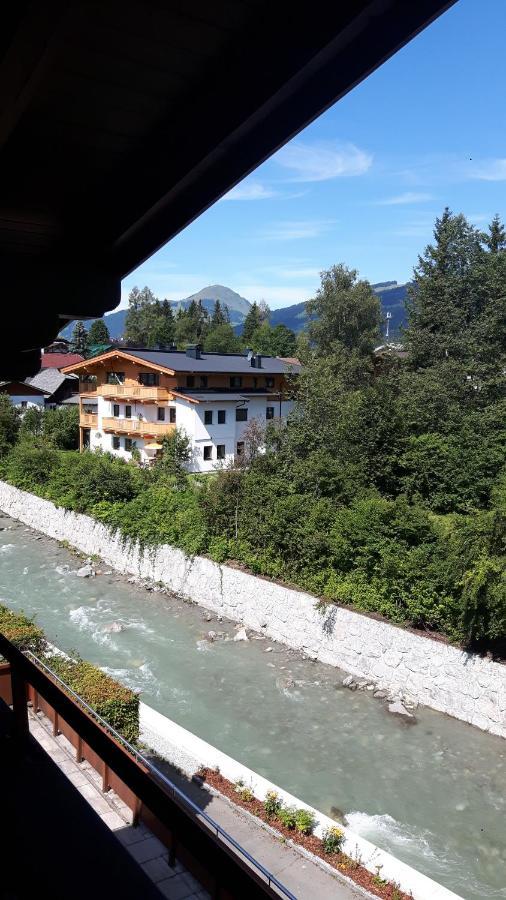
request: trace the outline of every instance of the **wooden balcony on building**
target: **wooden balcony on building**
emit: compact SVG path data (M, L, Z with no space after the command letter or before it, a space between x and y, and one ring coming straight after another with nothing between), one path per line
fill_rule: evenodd
M94 380L93 382L80 382L79 387L79 393L82 394L92 395L96 396L97 390L97 384Z
M98 415L90 413L85 413L81 412L79 425L82 427L92 428L96 430L98 427Z
M147 387L142 385L122 384L111 385L109 384L102 384L97 386L97 394L107 399L114 400L119 400L152 403L160 401L167 401L172 398L170 393L165 387Z
M149 422L144 420L110 417L104 417L102 420L102 427L104 432L131 436L152 437L162 437L168 434L176 428L175 424L164 422Z

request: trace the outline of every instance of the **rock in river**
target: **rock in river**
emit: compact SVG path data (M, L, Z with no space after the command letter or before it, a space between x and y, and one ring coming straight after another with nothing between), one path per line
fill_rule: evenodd
M241 627L234 636L233 640L237 642L240 641L247 641L249 640L245 627Z
M416 721L414 716L406 708L403 703L397 700L388 705L388 711L393 714L401 716L408 720Z
M89 577L93 577L95 574L93 567L88 563L77 570L76 573L77 577L83 577L81 578Z

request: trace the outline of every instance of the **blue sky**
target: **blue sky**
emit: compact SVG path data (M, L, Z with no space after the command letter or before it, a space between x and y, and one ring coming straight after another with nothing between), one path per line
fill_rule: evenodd
M431 239L433 223L446 204L483 228L496 212L506 218L506 137L504 124L506 4L503 0L459 0L456 5L215 205L122 282L122 307L133 284L148 284L158 296L178 300L209 284L222 283L251 300L265 299L273 309L311 298L319 283L319 271L341 261L371 281L408 280L418 254Z

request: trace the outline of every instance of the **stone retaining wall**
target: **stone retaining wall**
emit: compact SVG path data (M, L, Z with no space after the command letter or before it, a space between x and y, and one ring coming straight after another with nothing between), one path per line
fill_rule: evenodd
M386 690L409 696L421 703L506 738L506 666L459 650L454 647L417 635L398 627L333 605L319 612L316 597L201 557L189 558L181 551L168 545L142 551L136 546L127 546L105 526L88 517L56 507L50 502L0 482L0 510L57 540L64 540L85 554L99 556L118 571L162 583L172 591L216 613L228 617L327 664L341 667L355 676L373 681Z

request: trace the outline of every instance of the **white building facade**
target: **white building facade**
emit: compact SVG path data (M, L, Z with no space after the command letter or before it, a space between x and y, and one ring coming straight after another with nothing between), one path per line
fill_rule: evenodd
M80 399L81 448L108 452L128 461L135 454L142 464L151 464L161 452L163 438L176 427L190 439L191 457L187 468L192 472L212 472L230 463L245 452L245 439L253 421L263 430L269 423L287 417L293 407L287 388L286 376L294 367L277 358L248 356L236 354L205 354L197 349L197 357L178 351L163 352L128 350L105 354L82 363L72 369L82 377Z

